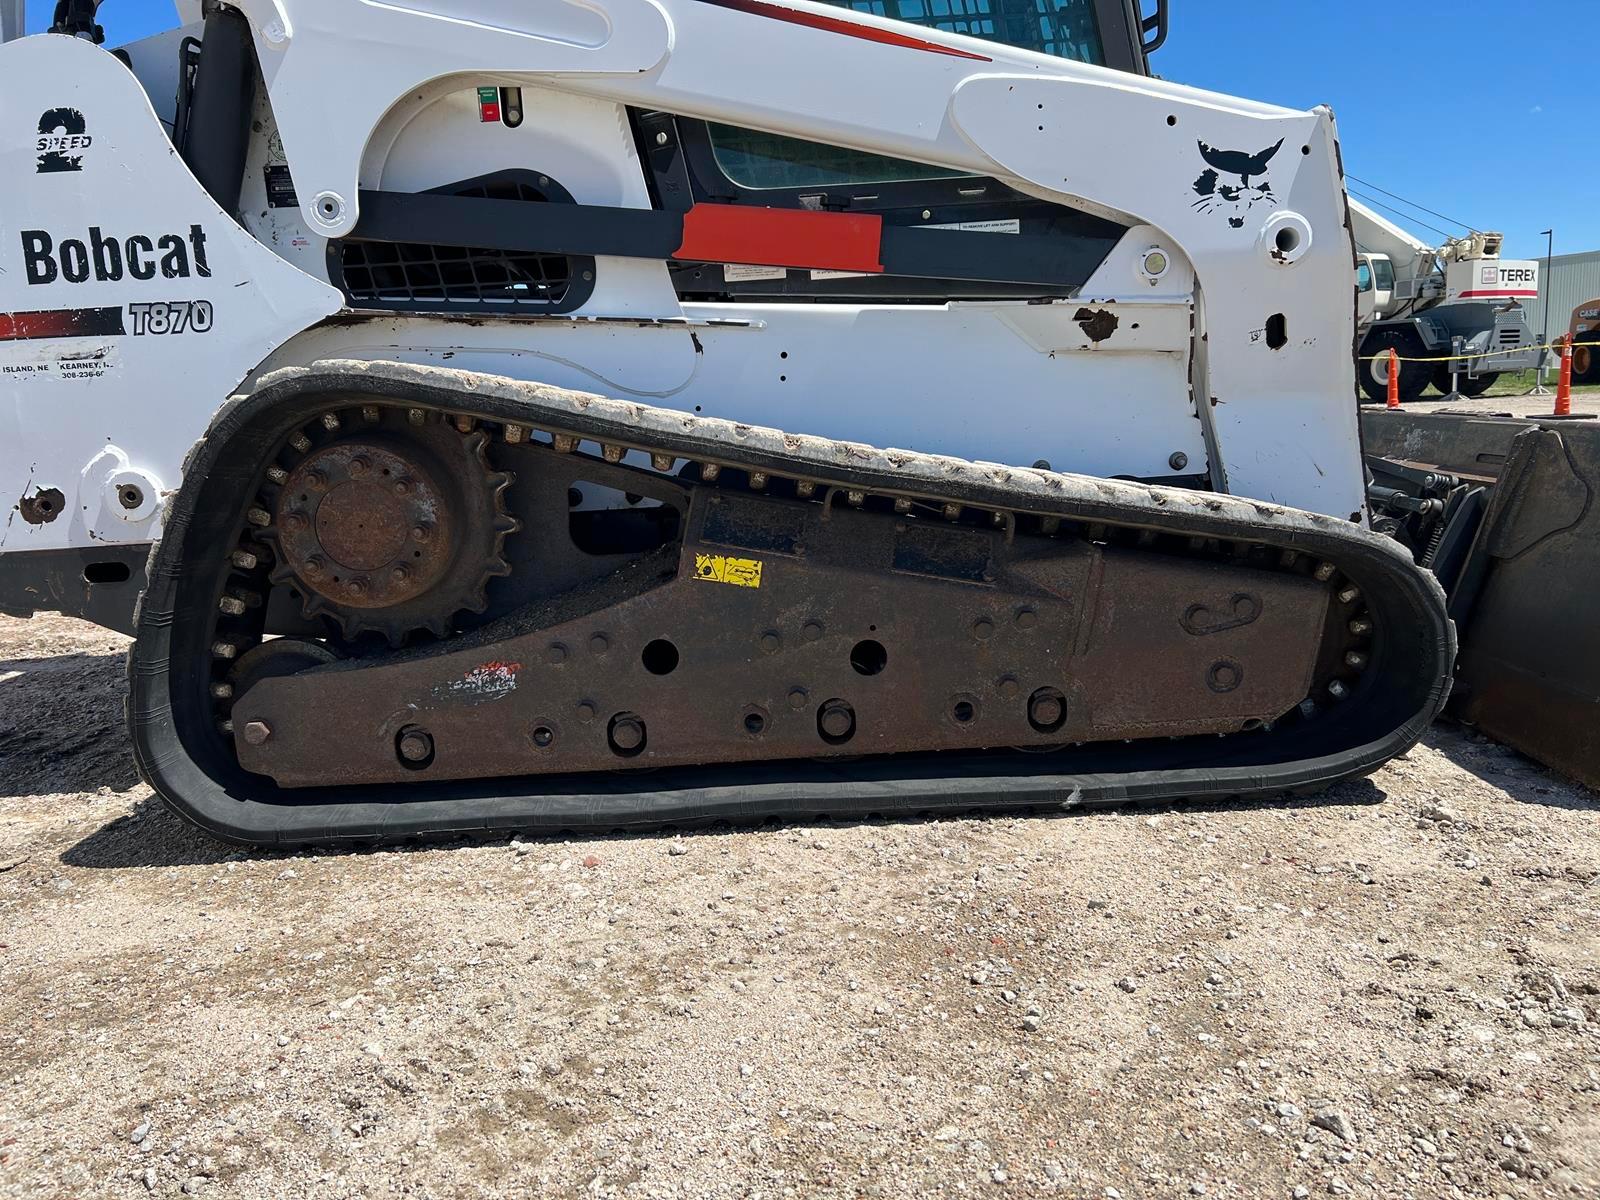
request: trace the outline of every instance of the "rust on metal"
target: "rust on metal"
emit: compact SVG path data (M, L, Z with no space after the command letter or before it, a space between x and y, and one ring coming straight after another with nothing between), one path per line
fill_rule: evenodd
M1258 618L1261 612L1261 601L1249 592L1240 592L1231 596L1225 609L1215 610L1199 603L1190 606L1184 613L1180 622L1186 631L1195 636L1205 636L1249 624Z
M600 578L545 623L519 618L496 640L463 648L454 642L353 669L351 664L260 681L236 699L233 719L271 724L270 744L235 739L241 765L290 787L465 778L871 753L880 754L1239 732L1290 713L1312 688L1330 590L1299 573L1223 560L1188 560L1074 540L1012 539L992 528L910 520L867 508L833 508L770 495L691 488L683 539L651 553L636 570ZM706 588L697 581L697 559L730 553L763 562L762 586ZM394 741L401 727L427 733L427 751L416 759Z
M312 454L290 473L278 500L277 523L283 556L313 594L355 608L383 608L419 596L437 583L449 569L456 516L423 462L400 448L364 439L335 443ZM429 532L420 540L413 533L420 528Z
M1110 338L1118 328L1119 320L1113 312L1105 308L1093 309L1081 306L1076 312L1073 319L1078 323L1090 341L1097 344Z
M362 433L340 436L345 423L318 422L325 440L318 446L302 433L289 442L302 456L277 484L270 470L264 480L274 495L270 512L255 505L247 516L278 549L271 580L298 590L305 617L330 616L339 621L347 637L375 631L396 645L416 629L444 635L455 613L483 609L487 580L510 571L502 555L504 538L520 526L504 510L503 493L513 477L493 470L486 457L487 434L474 428L462 434L459 422L416 420L419 410L378 409L379 421L366 421Z
M62 491L54 487L37 489L31 496L25 496L17 503L17 509L26 522L37 525L53 522L65 509L65 499Z

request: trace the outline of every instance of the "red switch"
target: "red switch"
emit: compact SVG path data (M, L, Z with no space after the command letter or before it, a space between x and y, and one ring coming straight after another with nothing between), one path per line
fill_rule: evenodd
M498 88L491 86L484 86L477 89L477 96L479 103L481 123L499 123L501 119L500 92Z

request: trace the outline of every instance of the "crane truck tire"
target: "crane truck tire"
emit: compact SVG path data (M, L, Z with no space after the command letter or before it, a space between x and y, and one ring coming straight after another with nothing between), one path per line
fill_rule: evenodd
M1370 401L1382 404L1387 399L1389 356L1391 348L1401 357L1399 384L1400 399L1405 403L1419 399L1433 378L1432 363L1405 360L1420 357L1420 348L1414 339L1405 333L1389 330L1378 332L1362 341L1359 373L1362 390Z
M1313 789L1365 773L1416 742L1448 696L1455 639L1438 584L1396 543L1353 523L1250 499L842 443L444 367L331 360L273 371L227 405L191 453L163 537L153 550L130 658L130 725L142 774L173 809L221 838L258 845L346 843L513 831L658 828L716 821L1010 809L1059 810L1106 801L1247 798ZM569 486L581 479L658 500L656 534L608 572L565 586ZM266 596L275 588L324 618L303 636L266 637Z

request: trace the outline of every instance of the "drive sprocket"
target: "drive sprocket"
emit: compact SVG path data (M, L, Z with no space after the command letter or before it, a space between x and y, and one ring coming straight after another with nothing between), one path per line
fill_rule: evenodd
M268 473L277 493L263 534L275 549L272 581L294 588L306 617L333 619L347 640L374 633L396 646L418 630L446 636L457 613L484 611L488 581L511 570L502 554L506 536L521 527L505 510L504 494L513 476L493 469L487 458L487 436L480 430L461 430L430 413L421 420L379 419L354 430L311 428L290 439L285 455L296 460Z

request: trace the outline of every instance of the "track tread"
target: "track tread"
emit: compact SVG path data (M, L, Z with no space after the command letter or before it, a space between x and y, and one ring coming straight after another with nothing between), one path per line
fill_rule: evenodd
M954 812L1064 811L1092 804L1274 798L1362 775L1415 743L1448 696L1455 641L1438 584L1390 540L1336 519L1260 501L838 442L447 368L336 360L273 372L227 402L186 461L184 487L170 504L165 536L152 550L148 587L137 612L138 637L129 656L129 716L140 772L177 812L221 838L260 846L397 844L457 837L500 838L513 831L542 834L584 831L655 832L733 822L894 819ZM1369 596L1383 588L1399 627L1415 635L1416 680L1392 679L1415 692L1415 703L1379 735L1322 758L1182 770L1047 774L942 757L937 778L919 773L928 755L851 765L778 764L736 773L676 767L667 774L534 778L527 791L494 797L467 787L442 788L424 798L373 788L331 801L324 790L280 795L267 781L241 783L197 757L197 736L179 684L194 652L196 615L207 604L184 604L179 582L204 590L193 578L200 549L215 553L216 496L243 487L304 411L376 400L423 407L701 461L871 492L1088 523L1100 522L1289 549L1344 563Z

